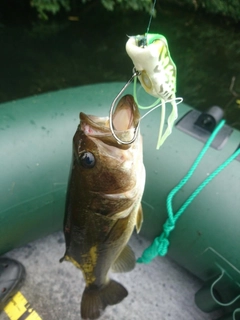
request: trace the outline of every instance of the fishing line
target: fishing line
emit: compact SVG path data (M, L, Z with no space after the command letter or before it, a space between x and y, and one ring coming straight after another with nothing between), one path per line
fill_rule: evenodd
M152 108L152 109L145 113L139 120L140 121L148 115L153 111L158 108L162 106L162 102L160 103L154 107L150 106L151 107L146 107L146 109L151 108ZM183 99L182 97L177 97L174 99L166 100L165 103L170 103L174 101L174 103L175 101L177 105L181 103L182 103Z
M153 2L147 29L145 35L130 36L126 44L126 50L134 65L133 71L133 75L116 97L111 106L109 115L110 123L110 129L113 136L119 144L130 144L136 140L139 127L139 121L135 129L133 138L129 141L123 141L115 135L112 118L114 108L117 101L120 96L129 84L134 80L133 91L133 95L135 102L139 109L154 109L161 106L160 123L157 145L156 148L159 149L171 132L178 115L178 111L177 104L182 102L183 98L176 98L176 66L172 59L168 47L167 39L163 35L157 34L148 34L155 11L156 0L153 1ZM142 86L147 93L157 98L157 100L149 106L142 106L138 103L137 94L137 79L139 80ZM164 130L166 111L166 102L170 102L172 110L168 116L166 129Z
M146 37L149 32L150 27L154 13L156 4L156 0L154 0L154 2L152 6L150 17L146 33Z

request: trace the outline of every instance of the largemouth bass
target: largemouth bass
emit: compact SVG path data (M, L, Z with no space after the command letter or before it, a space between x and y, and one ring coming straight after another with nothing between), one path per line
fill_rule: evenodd
M141 204L141 200L145 183L145 170L142 157L142 138L139 133L136 141L129 145L119 145L112 135L109 126L109 118L97 117L80 113L80 123L73 139L73 160L68 189L64 227L66 250L64 257L60 260L66 260L71 262L83 272L86 284L81 303L81 319L98 319L106 307L121 302L128 294L127 290L119 283L110 279L108 275L110 270L117 272L126 272L132 270L135 265L135 256L132 250L127 244L135 226L138 233L143 220ZM124 141L129 141L133 135L134 129L140 118L138 109L131 95L125 95L119 102L113 115L113 124L117 134Z

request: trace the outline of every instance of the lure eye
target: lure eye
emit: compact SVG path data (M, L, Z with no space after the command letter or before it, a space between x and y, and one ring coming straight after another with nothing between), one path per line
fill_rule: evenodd
M93 154L89 152L86 152L82 154L79 159L80 164L85 168L89 169L94 167L95 163L95 158Z

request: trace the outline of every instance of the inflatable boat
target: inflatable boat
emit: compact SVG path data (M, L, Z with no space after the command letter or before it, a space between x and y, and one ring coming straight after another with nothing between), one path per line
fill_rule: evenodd
M0 108L0 166L1 170L0 195L0 254L4 254L15 248L23 246L32 241L62 229L67 184L71 160L72 138L79 122L79 111L98 116L107 116L113 99L117 94L124 83L103 83L52 92L2 104ZM208 183L189 205L179 219L169 238L169 256L204 282L203 286L195 295L196 304L203 311L210 312L223 307L226 312L222 319L237 319L240 302L240 261L239 248L240 226L240 155L238 155L215 177ZM159 124L159 115L157 110L153 112L141 122L141 133L143 137L144 159L146 170L146 182L143 200L144 223L140 235L152 241L162 232L163 226L168 217L166 201L168 195L183 178L198 156L211 133L223 117L221 109L214 107L203 113L182 103L179 107L179 116L171 134L159 151L155 149ZM225 124L220 131L207 151L190 179L173 199L173 208L176 212L185 201L209 175L240 148L240 132ZM142 99L143 103L149 104L151 98L143 93Z

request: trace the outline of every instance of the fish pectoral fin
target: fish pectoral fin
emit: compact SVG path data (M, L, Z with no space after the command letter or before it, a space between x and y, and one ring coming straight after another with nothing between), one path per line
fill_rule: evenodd
M117 273L128 272L134 269L136 262L135 254L129 245L127 245L122 251L112 266L111 270Z
M136 220L136 230L138 234L140 232L143 221L143 215L142 206L140 203L139 207Z
M82 319L98 319L101 315L106 307L109 305L114 305L120 303L128 294L127 290L119 283L111 279L107 284L100 288L96 287L91 288L91 286L85 288L82 298L81 305L81 315Z

